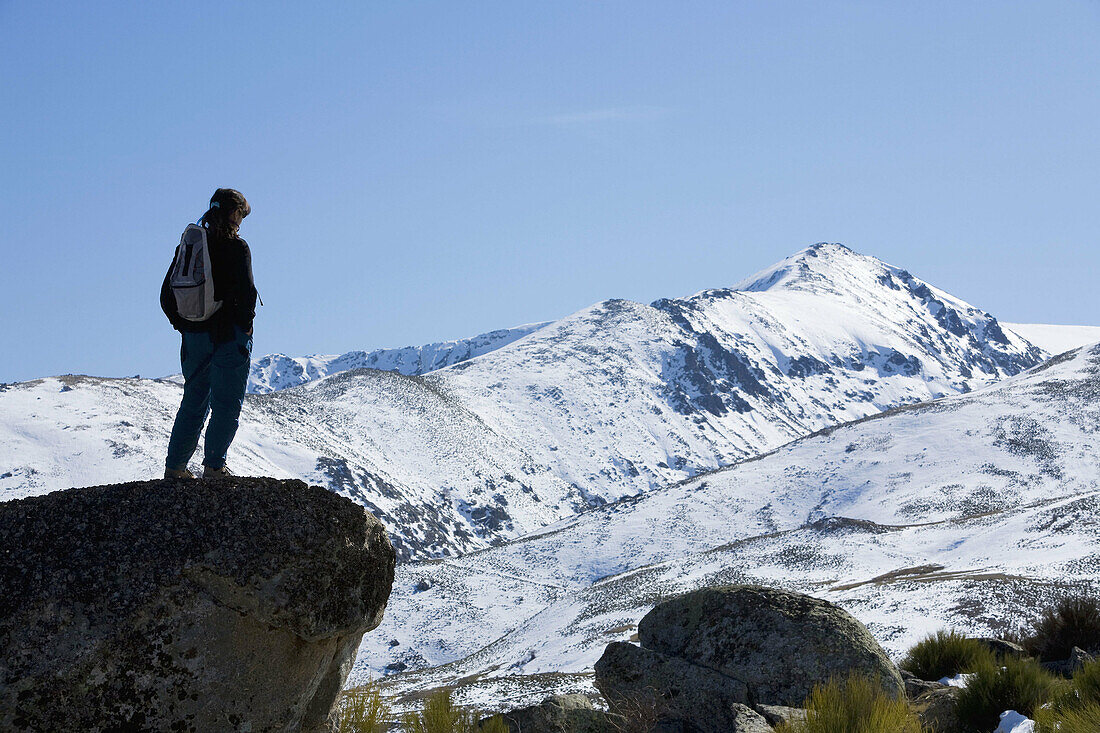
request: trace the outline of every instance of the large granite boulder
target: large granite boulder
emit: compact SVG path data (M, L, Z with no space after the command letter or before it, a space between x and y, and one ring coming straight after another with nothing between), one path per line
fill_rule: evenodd
M688 593L657 605L639 622L639 646L623 642L610 643L595 666L595 683L615 712L622 712L623 704L656 711L658 728L691 732L750 730L768 722L766 715L755 721L756 712L801 706L816 684L860 672L876 681L894 698L904 695L904 685L896 667L862 624L837 606L817 598L767 587L745 585L707 588ZM757 705L753 715L746 713L745 705Z
M358 505L325 490L296 481L237 477L218 481L153 481L71 490L0 504L0 730L41 731L309 731L323 729L364 633L380 624L393 579L395 552L381 524Z
M655 607L638 623L641 646L713 670L747 685L752 703L800 707L815 685L856 671L876 681L892 696L902 697L905 689L897 668L863 624L833 603L806 595L762 586L745 585L707 588L681 595Z

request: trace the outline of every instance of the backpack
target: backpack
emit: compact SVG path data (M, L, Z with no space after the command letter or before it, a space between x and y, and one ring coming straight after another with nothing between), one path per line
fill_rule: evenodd
M179 316L188 321L201 322L210 318L221 307L222 301L214 300L214 284L206 232L204 228L196 224L189 224L183 233L176 251L169 284L174 295Z

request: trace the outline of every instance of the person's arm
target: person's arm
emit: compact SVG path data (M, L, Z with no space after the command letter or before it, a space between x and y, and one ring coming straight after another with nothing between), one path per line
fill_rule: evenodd
M235 279L238 285L238 292L236 292L234 321L245 333L252 333L257 297L257 290L254 283L250 250L247 242L241 239L241 254Z
M178 308L174 294L171 288L170 280L175 261L169 267L162 284L160 299L162 310L168 318L172 325L177 330L181 330L181 324L182 320L178 313Z

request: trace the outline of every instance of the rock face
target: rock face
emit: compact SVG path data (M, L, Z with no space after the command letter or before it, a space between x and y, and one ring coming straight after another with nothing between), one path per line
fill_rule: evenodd
M621 642L611 643L595 666L596 685L615 709L617 700L657 699L661 721L680 722L685 731L739 730L732 713L743 705L800 706L816 684L857 671L878 681L888 693L898 698L905 693L899 671L863 625L832 603L808 596L760 586L728 586L697 590L659 604L639 622L640 647Z
M0 730L312 731L322 728L350 667L363 634L380 623L393 580L395 553L382 525L363 508L328 491L296 481L236 477L217 481L154 481L68 490L0 505Z

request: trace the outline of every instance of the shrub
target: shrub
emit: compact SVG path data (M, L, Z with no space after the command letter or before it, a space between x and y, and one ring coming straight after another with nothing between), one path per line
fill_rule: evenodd
M479 729L475 729L480 733L510 733L510 729L504 719L501 715L494 715L483 723Z
M986 733L998 727L1001 713L1011 709L1032 718L1042 704L1050 699L1056 687L1055 679L1033 659L1004 658L994 662L991 658L978 663L972 671L973 675L959 694L956 703L956 713L964 731L976 733Z
M501 716L494 716L479 727L479 713L475 710L457 705L453 701L449 688L441 688L428 694L424 701L424 705L421 711L408 713L402 717L403 728L410 733L508 733L508 727Z
M1100 661L1093 661L1084 665L1075 672L1071 680L1056 680L1060 684L1051 700L1051 707L1054 712L1061 713L1079 710L1095 705L1100 706Z
M381 733L387 729L386 718L390 715L391 711L376 682L372 680L361 687L350 689L342 693L336 704L339 733Z
M1083 665L1073 674L1070 689L1083 704L1095 704L1100 705L1100 660L1094 660Z
M1100 650L1100 600L1090 597L1081 596L1061 599L1053 608L1048 608L1036 624L1033 632L1024 642L1025 648L1042 661L1058 661L1068 658L1074 645L1090 652Z
M1036 733L1095 733L1100 730L1100 704L1093 702L1077 708L1062 711L1048 710L1042 710L1036 713Z
M904 698L896 699L891 697L877 684L865 676L854 673L844 680L830 680L827 684L815 686L810 696L804 703L807 713L805 721L780 724L776 729L776 733L923 733L924 729Z
M936 680L972 670L978 663L992 658L992 652L978 641L955 631L941 630L927 636L909 650L899 666L924 680Z

